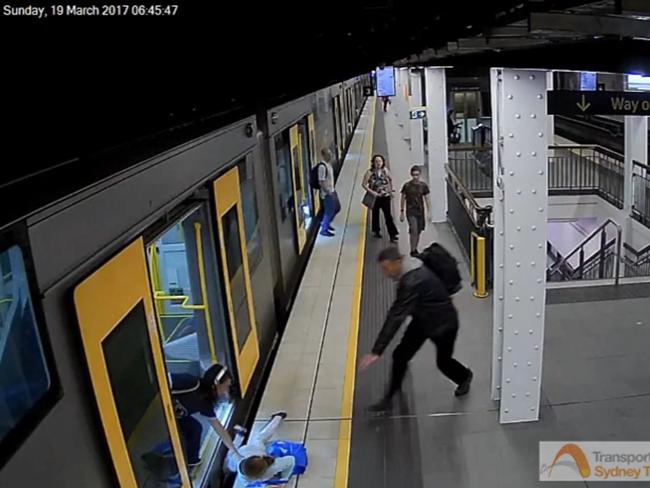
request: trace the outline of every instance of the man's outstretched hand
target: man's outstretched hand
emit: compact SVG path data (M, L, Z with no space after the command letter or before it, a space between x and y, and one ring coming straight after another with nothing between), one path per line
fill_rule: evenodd
M360 371L364 371L370 366L378 360L380 356L376 354L366 354L362 359L360 363Z

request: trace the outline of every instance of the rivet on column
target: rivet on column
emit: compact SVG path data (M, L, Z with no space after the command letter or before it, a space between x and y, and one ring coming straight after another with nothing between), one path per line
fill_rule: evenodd
M536 151L532 151L531 154L531 156L535 157L537 154L537 152Z
M514 134L513 133L509 133L508 136L510 138L514 138Z
M535 75L533 74L532 73L529 77L530 80L535 80Z
M521 157L521 152L516 152L516 157Z
M541 313L538 312L536 315L537 318L540 318L541 317Z
M516 398L516 394L514 392L512 395L512 398Z
M529 329L529 334L533 335L532 334L534 333L533 329Z
M509 409L505 408L507 409L504 409L505 414L506 413L509 413Z
M538 134L538 138L539 136L540 138L544 136L543 132L539 132Z
M509 247L511 250L514 250L515 246L511 244Z
M521 115L519 114L515 114L515 118L518 119L522 118L521 117Z
M535 299L534 295L533 297L532 295L530 298L530 301L534 301Z
M545 174L544 173L544 171L543 170L539 170L538 174L541 175Z
M513 317L512 313L511 315L510 313L508 316L509 319L512 319Z
M506 381L506 383L510 383L511 382L510 378L507 378Z
M532 378L534 382L537 382L537 378L538 380L537 376L535 376Z
M509 352L513 351L512 350L512 347L508 347L507 350Z
M509 213L512 214L514 214L514 209L510 209Z
M519 335L519 331L517 330L515 330L514 333L515 335Z
M527 363L528 368L529 367L533 366L532 365L532 364L529 360Z
M536 263L534 260L532 263L531 261L531 267L535 267Z
M519 80L520 78L521 77L517 74L515 74L514 77L515 80Z
M534 119L536 118L536 114L531 114L531 118Z
M519 365L515 362L513 364L514 369L515 368Z
M507 98L510 100L514 99L513 98L513 96L514 95L511 94L507 95Z
M530 228L534 231L536 230L536 226L534 225Z
M542 94L538 94L537 97L537 98L541 100L542 98L543 100L543 96Z
M514 280L510 280L509 283L511 286L514 285Z

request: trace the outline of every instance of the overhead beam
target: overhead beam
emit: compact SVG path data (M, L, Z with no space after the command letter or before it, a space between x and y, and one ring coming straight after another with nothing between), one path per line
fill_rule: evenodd
M646 0L622 0L622 9L624 13L633 13L650 14L650 3Z
M538 33L562 31L586 35L607 35L634 38L650 38L650 21L638 18L618 16L592 15L583 15L560 13L543 13L531 13L529 20L531 33Z
M457 45L459 50L472 49L503 49L525 47L532 47L546 44L548 41L544 39L512 38L498 38L486 39L481 37L481 38L458 39Z

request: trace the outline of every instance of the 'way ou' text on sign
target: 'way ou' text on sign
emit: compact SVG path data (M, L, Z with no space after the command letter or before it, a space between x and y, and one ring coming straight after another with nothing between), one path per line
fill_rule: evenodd
M548 92L548 114L552 115L573 114L631 115L644 116L650 115L650 93L642 92L587 91L573 91L555 90Z

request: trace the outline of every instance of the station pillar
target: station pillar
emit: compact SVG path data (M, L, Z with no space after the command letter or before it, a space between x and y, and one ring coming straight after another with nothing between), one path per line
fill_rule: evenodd
M500 423L508 423L539 420L546 292L547 216L548 199L547 180L548 125L546 105L547 71L493 68L491 74L492 121L493 135L494 221L494 294L493 317L492 398L500 400Z
M417 164L426 167L425 175L429 173L424 156L423 119L410 119L411 153L412 164ZM415 69L410 72L410 84L411 88L410 107L411 110L422 107L423 102L422 83L422 70Z
M631 216L633 201L633 179L632 177L634 168L633 162L636 161L647 165L648 149L648 117L644 116L625 116L624 127L624 158L625 163L624 178L624 209L627 216Z
M425 71L426 108L427 130L427 164L432 210L431 221L436 222L445 222L447 211L446 165L448 161L447 123L446 76L445 68L435 67L431 68L427 67Z

